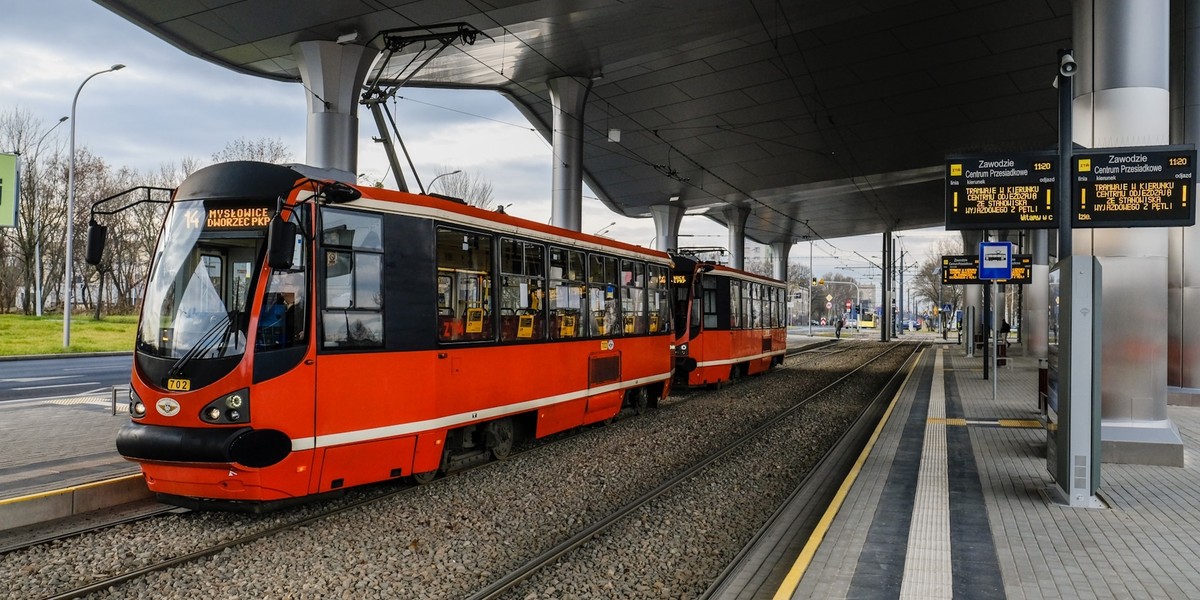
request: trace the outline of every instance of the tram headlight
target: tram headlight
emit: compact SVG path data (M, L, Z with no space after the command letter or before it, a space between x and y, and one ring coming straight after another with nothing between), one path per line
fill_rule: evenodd
M146 415L146 407L138 395L131 387L129 391L129 409L130 415L134 418L140 418Z
M226 394L208 403L201 411L201 417L204 421L215 424L238 423L248 423L250 418L248 387Z

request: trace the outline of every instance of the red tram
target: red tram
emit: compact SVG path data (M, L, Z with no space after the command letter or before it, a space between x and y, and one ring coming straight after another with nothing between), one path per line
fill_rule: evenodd
M718 386L732 379L763 372L783 362L786 349L786 290L783 282L717 264L699 261L687 256L673 255L672 286L674 293L675 342L674 347L675 366L673 382L677 386Z
M118 433L117 448L123 456L140 464L150 489L165 501L188 506L266 508L309 496L402 476L423 480L473 462L506 457L517 440L547 435L614 417L626 405L640 411L668 395L672 366L668 254L471 207L455 200L307 178L301 169L246 161L212 165L193 174L174 192L148 280L136 344L128 424ZM89 260L100 257L89 232Z

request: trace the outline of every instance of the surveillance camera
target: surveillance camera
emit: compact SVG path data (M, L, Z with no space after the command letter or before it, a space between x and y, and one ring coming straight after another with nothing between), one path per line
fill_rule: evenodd
M1078 68L1077 64L1070 53L1064 53L1060 60L1060 74L1065 77L1069 77L1074 75Z

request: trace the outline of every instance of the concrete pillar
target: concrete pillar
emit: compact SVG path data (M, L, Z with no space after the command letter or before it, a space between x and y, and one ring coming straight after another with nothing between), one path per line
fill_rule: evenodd
M553 150L552 191L552 204L551 225L576 231L581 231L581 217L583 162L584 111L591 81L587 78L559 77L547 81L552 102L553 118L552 146Z
M877 325L880 331L880 340L887 343L892 337L893 312L891 305L893 296L892 281L892 233L890 229L884 231L882 235L882 258L880 313Z
M657 238L657 248L664 251L675 251L678 247L678 236L680 224L685 212L685 207L675 203L660 205L655 205L650 207L651 212L655 226Z
M745 224L751 211L749 207L742 205L731 205L723 208L722 213L728 228L728 250L730 254L730 266L739 269L744 269L745 240Z
M357 165L358 121L357 110L364 80L374 54L362 46L324 41L307 41L294 44L291 48L304 85L308 108L306 155L306 164L316 167L346 171L350 177L349 181L356 181Z
M773 277L780 281L787 282L788 261L791 248L794 242L789 238L787 241L770 243L770 248L772 256Z
M1191 227L1171 229L1168 256L1168 404L1200 407L1200 318L1196 314L1200 307L1200 261L1188 258L1188 252L1195 253L1200 247L1200 225ZM1184 4L1184 32L1183 55L1171 62L1181 68L1173 74L1172 81L1177 83L1173 90L1172 143L1200 143L1200 40L1200 0L1187 0Z
M971 325L971 332L981 332L984 312L982 285L965 285L963 298L964 322L967 314L975 314L975 320ZM963 255L978 255L979 243L983 241L983 231L962 231L963 245ZM973 339L966 342L973 344Z
M1073 254L1095 254L1102 268L1101 459L1106 462L1183 466L1182 440L1166 412L1167 359L1168 231L1160 228L1131 228L1127 229L1079 229L1074 232ZM1075 75L1074 141L1090 148L1168 144L1169 138L1169 0L1087 0L1074 3L1074 55L1081 70Z
M1043 229L1030 231L1032 260L1031 283L1025 286L1023 298L1021 333L1026 355L1041 361L1048 358L1048 313L1049 293L1048 232Z

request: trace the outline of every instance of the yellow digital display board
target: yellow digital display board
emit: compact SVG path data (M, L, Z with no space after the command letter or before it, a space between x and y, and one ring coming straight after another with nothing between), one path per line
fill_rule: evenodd
M955 156L947 158L945 228L952 230L1053 228L1058 226L1055 196L1057 157L1052 153L1032 152L997 155Z
M1192 226L1195 222L1195 172L1196 152L1193 146L1164 146L1145 148L1119 148L1074 154L1071 211L1072 228Z
M988 283L992 280L983 280L979 278L979 257L970 255L944 255L941 262L942 280L943 285L959 285ZM1027 284L1031 283L1032 254L1013 254L1012 259L1012 278L1007 280L997 280L999 284Z
M205 228L212 229L260 228L268 226L271 216L271 211L267 208L209 208L206 215Z

